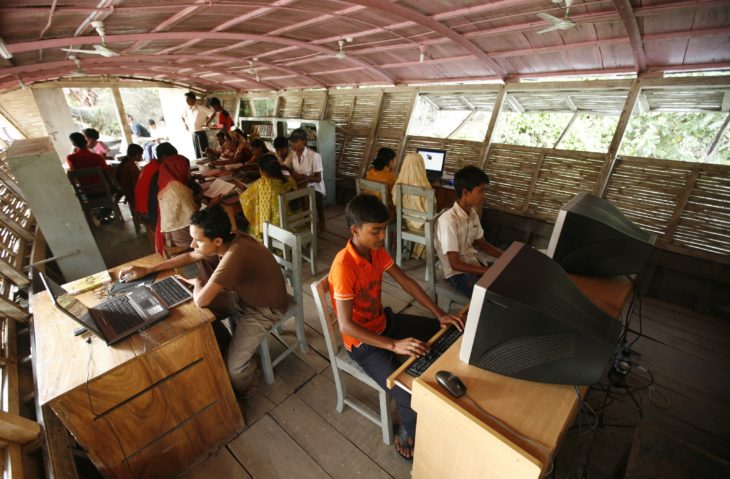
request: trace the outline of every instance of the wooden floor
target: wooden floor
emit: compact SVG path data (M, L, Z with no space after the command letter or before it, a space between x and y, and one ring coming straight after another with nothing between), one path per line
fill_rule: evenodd
M673 438L677 438L699 457L698 448L713 456L724 466L730 458L730 415L727 410L730 398L730 323L717 318L700 315L665 302L643 298L640 322L638 304L631 321L631 330L643 333L632 348L642 355L632 357L635 364L626 379L636 404L624 388L612 387L609 394L597 387L589 393L586 406L567 435L555 461L552 476L560 478L576 477L610 478L630 447L636 429L658 428ZM348 407L341 415L335 411L335 388L309 285L313 278L305 267L304 278L306 333L311 352L290 356L275 369L276 381L273 385L263 385L253 399L240 403L248 425L242 434L182 476L186 478L361 477L411 477L409 464L401 460L393 448L382 444L379 428ZM135 238L128 221L123 233L113 225L105 226L98 236L108 267L149 253L146 237ZM344 245L348 236L342 207L334 206L327 209L327 230L319 239L319 277L325 274L334 256ZM427 314L385 275L383 302L395 310ZM377 395L355 381L348 381L348 391L377 407ZM416 261L408 261L403 268L423 284L424 265ZM272 339L270 344L273 354L282 346ZM649 386L651 373L656 381Z

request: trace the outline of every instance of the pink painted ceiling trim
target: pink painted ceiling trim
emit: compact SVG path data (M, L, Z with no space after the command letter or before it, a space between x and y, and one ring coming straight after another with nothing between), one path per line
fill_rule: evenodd
M647 67L645 55L640 31L629 0L613 0L613 4L621 17L625 28L627 32L633 52L636 68L639 73L645 71Z
M206 40L228 40L232 41L251 40L273 43L313 50L319 53L334 55L336 51L332 49L296 40L280 37L243 33L221 32L158 32L154 33L114 35L106 35L107 43L120 43L144 40L154 41L159 40L185 40L195 38ZM92 44L98 42L98 36L89 36L85 37L75 37L59 38L16 43L7 45L9 50L14 53L49 48L62 47L68 45L75 45ZM388 74L378 69L369 63L357 58L348 57L344 60L356 64L393 84L395 80Z

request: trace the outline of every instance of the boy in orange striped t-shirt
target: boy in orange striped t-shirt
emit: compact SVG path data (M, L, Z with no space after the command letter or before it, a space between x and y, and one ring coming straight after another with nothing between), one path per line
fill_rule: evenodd
M428 346L425 342L438 331L439 327L451 324L462 330L463 320L462 316L448 314L439 308L420 286L400 269L383 247L389 216L387 208L374 196L362 193L349 201L346 208L346 218L352 237L334 259L328 277L335 310L345 346L351 356L381 387L386 388L386 378L403 363L398 355L422 356L428 353ZM390 308L383 308L381 297L382 275L386 271L399 286L435 315L437 319L401 314L394 314ZM411 460L415 436L416 413L410 408L410 394L400 388L389 391L396 401L398 415L402 423L396 441L396 448L402 457Z

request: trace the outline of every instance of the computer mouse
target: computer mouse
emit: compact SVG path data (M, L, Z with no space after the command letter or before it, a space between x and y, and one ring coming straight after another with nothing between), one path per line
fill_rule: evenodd
M437 382L452 395L457 398L463 396L466 392L466 387L459 377L448 371L443 370L436 373L436 378Z

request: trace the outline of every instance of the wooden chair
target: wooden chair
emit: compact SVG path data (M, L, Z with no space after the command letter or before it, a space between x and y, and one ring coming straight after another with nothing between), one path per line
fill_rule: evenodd
M452 302L462 306L470 303L470 298L464 295L453 288L443 276L442 268L436 268L436 262L438 257L435 253L435 234L437 222L441 215L448 210L443 210L435 216L428 226L431 230L431 235L432 241L426 245L427 251L427 257L432 258L427 264L427 271L428 291L431 296L435 298L439 307L443 310L448 313Z
M70 170L66 172L70 182L73 187L88 221L92 212L104 208L108 208L114 211L117 219L123 228L124 223L124 219L121 213L118 203L114 200L112 192L106 177L100 167L89 168Z
M433 264L434 260L433 253L433 246L429 250L428 246L433 244L433 229L430 225L433 220L435 206L434 195L434 190L418 187L399 184L395 184L396 232L396 262L398 266L402 266L402 253L404 241L410 241L426 246L427 258L427 264ZM425 212L403 207L403 199L405 195L410 195L423 197L426 201L427 209ZM407 228L407 220L420 222L424 223L423 231L415 231ZM429 270L427 267L426 272L426 280L429 280Z
M346 405L351 407L371 421L381 427L383 442L389 446L392 442L392 422L389 405L389 394L364 372L356 362L350 358L342 343L336 316L329 306L327 295L329 291L328 277L324 277L312 283L311 287L318 313L333 373L337 394L337 401L336 410L341 413ZM340 375L341 370L376 390L379 395L379 414L367 406L356 400L348 398L345 385Z
M281 267L284 275L292 287L293 297L289 296L289 306L286 312L282 315L281 319L274 324L260 344L258 350L261 362L264 381L268 384L272 384L275 378L273 368L291 353L299 346L300 350L306 354L308 350L304 329L304 320L301 273L302 266L301 255L301 245L298 237L292 233L269 223L263 223L263 243L270 250ZM295 326L297 341L293 344L288 344L280 334L282 325L291 318L295 318ZM269 349L268 342L269 335L273 335L279 341L286 346L285 350L272 360Z
M356 179L356 189L358 195L364 192L372 194L379 197L390 213L389 189L387 184L370 180L362 179ZM388 226L386 234L385 245L387 251L391 251L391 236L395 225L391 222Z
M314 187L310 187L298 189L294 191L280 194L279 197L279 209L281 221L281 228L295 234L300 242L301 248L306 248L308 245L309 255L302 254L303 259L307 260L310 264L311 270L313 276L317 274L317 214ZM292 212L288 211L287 205L292 201L301 202L303 197L308 199L308 208L303 208L299 211Z

